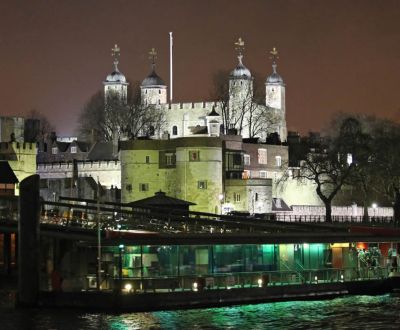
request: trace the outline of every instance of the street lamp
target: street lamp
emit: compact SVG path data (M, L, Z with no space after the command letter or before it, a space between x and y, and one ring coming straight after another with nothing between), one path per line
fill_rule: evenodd
M372 207L374 211L374 219L376 216L376 211L377 205L378 204L374 203L373 202Z
M222 193L218 195L218 198L220 202L220 213L222 216L222 208L224 197L224 193L223 195Z
M124 250L124 246L125 245L121 244L118 246L119 250L118 269L119 267L118 272L119 277L118 282L118 292L121 292L122 286L122 278L123 274L122 269L122 254Z

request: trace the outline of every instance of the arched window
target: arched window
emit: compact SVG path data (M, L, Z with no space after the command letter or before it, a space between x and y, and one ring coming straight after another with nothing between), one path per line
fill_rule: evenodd
M177 126L173 126L172 129L172 135L178 135L178 130Z

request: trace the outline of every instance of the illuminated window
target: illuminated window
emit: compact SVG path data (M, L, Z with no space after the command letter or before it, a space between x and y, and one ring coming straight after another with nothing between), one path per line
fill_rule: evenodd
M146 183L142 183L140 184L139 185L139 191L148 191L149 189L149 185Z
M172 153L168 153L166 154L165 155L165 164L168 165L174 165L174 158Z
M234 201L236 202L240 202L240 194L236 193L234 193Z
M353 163L353 157L351 153L348 153L347 156L347 164L350 165Z
M77 153L77 147L75 146L71 146L71 153Z
M245 179L250 179L251 175L251 172L248 170L244 170L242 173L242 179L247 180Z
M207 189L207 181L198 181L198 189Z
M265 149L258 149L258 163L261 164L267 164L267 150Z
M244 165L250 165L250 155L246 154L244 156Z
M200 159L199 155L199 151L189 151L189 161L198 161L200 160L199 157Z
M279 167L282 165L282 161L281 156L276 156L275 159L276 166Z

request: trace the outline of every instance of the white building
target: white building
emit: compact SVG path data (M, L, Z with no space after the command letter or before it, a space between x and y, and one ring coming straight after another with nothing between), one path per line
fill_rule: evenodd
M167 98L167 87L163 80L157 75L155 68L155 53L154 48L150 53L152 60L152 71L141 83L141 101L144 106L154 106L165 114L165 123L161 131L155 132L153 137L160 138L167 136L173 138L195 136L218 136L223 129L235 129L243 138L258 137L264 142L269 133L278 133L282 142L287 139L285 96L285 85L282 78L277 72L277 53L275 47L271 53L273 59L272 74L267 76L265 82L265 104L255 104L253 96L253 77L250 71L243 63L243 55L244 43L240 38L237 43L238 57L238 64L232 71L229 77L229 99L210 102L168 103ZM116 45L113 51L115 69L104 81L105 95L106 99L113 93L117 93L126 101L127 82L125 76L117 69L119 49Z

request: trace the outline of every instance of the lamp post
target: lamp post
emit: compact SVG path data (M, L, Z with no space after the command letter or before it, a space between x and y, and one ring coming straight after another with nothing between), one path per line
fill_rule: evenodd
M376 211L377 205L378 204L374 203L373 202L372 207L374 211L374 221L376 217Z
M122 254L124 250L124 245L122 244L120 244L118 248L119 248L119 252L118 267L118 292L121 292L122 288L122 275L123 277L122 270Z
M223 195L222 193L218 195L218 198L220 202L220 215L222 215L222 209L224 197L224 193Z

